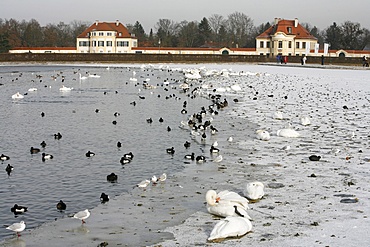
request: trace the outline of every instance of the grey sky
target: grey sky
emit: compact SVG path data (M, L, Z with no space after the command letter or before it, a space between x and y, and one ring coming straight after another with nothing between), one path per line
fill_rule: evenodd
M341 24L345 21L359 22L361 26L370 29L370 0L308 0L304 1L294 0L264 0L260 1L244 0L186 0L182 1L176 0L88 0L65 0L61 1L51 0L1 0L0 14L0 18L5 19L13 18L19 21L24 20L36 19L42 26L51 23L55 24L61 22L69 23L74 20L92 22L96 20L103 21L114 21L118 19L124 24L134 24L137 20L141 23L147 33L153 28L159 19L169 19L179 22L183 20L192 21L199 21L204 17L208 17L214 14L219 14L227 18L228 15L237 11L245 14L251 18L256 26L269 21L272 22L276 16L285 19L291 19L298 18L300 22L305 22L317 27L322 30L328 27L334 22Z

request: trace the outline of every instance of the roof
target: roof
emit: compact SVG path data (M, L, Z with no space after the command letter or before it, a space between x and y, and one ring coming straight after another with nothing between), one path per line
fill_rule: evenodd
M10 50L76 50L76 47L15 47Z
M256 51L256 48L225 48L227 47L220 48L208 47L210 48L194 47L152 47L132 47L132 50L166 50L171 51L175 50L178 51L219 51L224 49L228 49L232 51Z
M282 19L277 22L277 24L273 25L261 34L256 37L257 38L269 38L279 32L285 33L287 35L294 35L296 40L297 39L313 39L317 40L317 38L310 34L303 26L298 23L297 23L297 27L295 27L295 22L297 21L298 22L298 20L286 20ZM291 32L289 34L288 30L288 26L289 27L291 28Z
M117 21L115 22L99 22L97 21L81 33L77 38L88 38L90 32L109 31L115 31L116 33L116 37L123 38L133 38L126 27L121 23ZM121 35L118 34L122 33L121 34Z

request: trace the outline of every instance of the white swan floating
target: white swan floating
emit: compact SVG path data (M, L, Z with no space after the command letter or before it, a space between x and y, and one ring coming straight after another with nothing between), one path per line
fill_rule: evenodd
M300 135L298 132L293 129L288 128L286 129L281 129L277 131L277 136L292 138L301 136Z
M270 136L269 132L265 130L257 130L256 133L256 138L263 141L269 141L271 137Z
M72 90L73 88L74 87L68 88L70 87L65 87L63 84L62 86L59 90L63 92L68 92Z
M245 198L234 192L231 192L227 190L218 193L213 190L209 190L206 194L207 209L209 213L219 216L223 217L232 216L241 216L246 218L251 219L246 210L249 209L248 203L250 202Z
M208 241L212 241L216 240L223 239L230 237L238 237L242 236L246 234L252 230L252 225L249 219L243 217L239 217L229 216L224 219L220 220L214 227L208 239Z
M306 116L304 116L300 118L301 124L304 126L310 125L311 123L310 118Z
M18 92L16 94L12 95L12 99L22 99L25 97L23 95Z
M264 195L264 186L262 182L254 181L256 182L251 182L247 184L244 192L244 196L251 200L255 201L261 199Z

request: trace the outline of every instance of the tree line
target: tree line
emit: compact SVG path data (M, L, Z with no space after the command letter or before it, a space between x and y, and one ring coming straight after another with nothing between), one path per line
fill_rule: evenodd
M199 21L185 21L178 22L168 19L159 19L153 28L147 33L139 21L137 21L133 24L126 24L127 29L138 38L139 46L154 47L152 46L171 47L242 47L255 48L256 43L254 38L269 28L273 23L268 22L255 26L253 20L245 14L240 12L234 12L226 17L216 14L204 18ZM76 37L92 24L91 23L80 21L74 21L68 24L61 22L57 24L48 24L42 27L36 19L18 21L14 19L5 20L0 18L0 52L5 52L15 47L76 47ZM369 29L361 27L360 23L346 21L339 25L335 22L331 25L323 30L318 29L318 28L307 23L301 23L311 34L317 38L320 45L324 43L329 43L331 49L361 50L370 45L370 33Z

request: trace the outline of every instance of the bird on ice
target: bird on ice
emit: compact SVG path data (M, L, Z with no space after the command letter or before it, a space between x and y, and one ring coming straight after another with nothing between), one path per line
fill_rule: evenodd
M19 222L21 223L15 223L5 228L12 231L14 231L17 235L18 237L21 236L20 233L21 232L26 228L26 225L24 221Z
M78 219L82 221L82 224L87 223L84 220L88 218L90 215L90 213L88 209L86 209L86 210L78 212L72 216L74 217L72 218Z

